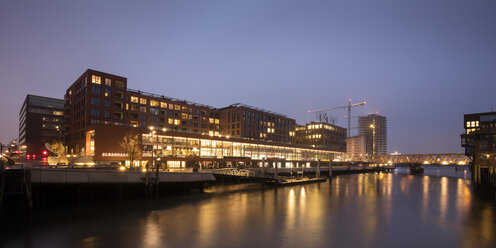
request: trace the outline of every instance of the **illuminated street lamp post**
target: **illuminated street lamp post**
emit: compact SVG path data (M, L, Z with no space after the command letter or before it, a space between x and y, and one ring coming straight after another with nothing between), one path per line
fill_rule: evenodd
M152 126L148 128L151 130L151 142L152 146L151 153L151 162L154 163L154 153L153 140L153 136L155 133L154 127ZM145 185L148 189L149 185L149 175L150 163L148 163L146 164L145 179ZM148 193L148 190L147 191Z

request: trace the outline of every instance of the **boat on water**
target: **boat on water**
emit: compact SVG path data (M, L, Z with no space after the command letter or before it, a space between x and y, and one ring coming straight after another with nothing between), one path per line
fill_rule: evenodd
M416 175L423 174L424 172L424 168L422 168L420 164L415 164L409 167L410 173L412 175Z

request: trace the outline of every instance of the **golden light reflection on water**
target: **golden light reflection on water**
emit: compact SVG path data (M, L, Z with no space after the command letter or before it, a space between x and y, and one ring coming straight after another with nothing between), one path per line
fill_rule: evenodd
M150 204L130 207L115 214L107 213L94 220L88 219L72 225L65 223L31 227L34 234L25 234L31 243L44 247L54 247L46 240L54 241L40 234L56 236L59 247L89 247L93 246L116 247L496 247L496 204L482 199L471 192L470 183L463 179L433 176L414 176L386 173L357 175L344 175L335 177L331 183L313 184L291 187L250 189L242 190L238 184L234 193L224 193L231 186L221 187L220 194L206 194L164 199L150 210ZM11 243L13 247L25 247L30 245ZM1 242L7 236L1 236L0 246L10 246Z
M458 218L463 218L463 216L466 216L469 210L472 198L471 197L471 193L466 181L466 180L460 178L460 179L457 180L456 203L457 215L458 213Z
M330 188L327 184L314 184L229 194L186 206L181 206L176 209L153 212L143 219L143 239L139 246L148 247L164 247L169 240L176 240L174 244L180 244L190 240L184 247L213 247L224 246L228 243L235 247L242 247L247 242L252 242L246 246L259 247L263 246L274 247L324 247L338 240L336 247L381 247L383 241L402 243L406 239L416 239L411 237L393 237L389 234L395 231L413 231L414 235L422 236L425 228L432 232L439 232L439 238L450 239L451 244L459 244L463 247L491 247L495 242L495 222L494 209L492 205L474 208L474 199L466 180L445 177L427 176L396 175L388 173L347 175L335 177ZM348 238L342 233L354 233Z
M287 207L287 220L288 226L289 226L293 227L295 223L295 219L296 211L295 212L296 204L296 200L294 187L289 190L288 196Z
M156 212L151 212L145 220L144 231L143 247L160 247L162 243L162 239L161 235L162 231L161 225L159 225L159 217Z
M481 235L483 243L486 245L493 239L495 234L494 231L494 222L493 209L489 207L486 207L486 208L482 210L481 219L482 220L481 227Z
M449 181L447 177L442 177L440 183L441 183L440 196L440 221L443 223L447 222L446 221L448 204L449 196L448 191L448 187Z
M428 216L429 199L430 179L429 181L430 177L428 176L423 176L422 181L422 185L423 189L422 194L422 213L421 215L424 220L429 217Z

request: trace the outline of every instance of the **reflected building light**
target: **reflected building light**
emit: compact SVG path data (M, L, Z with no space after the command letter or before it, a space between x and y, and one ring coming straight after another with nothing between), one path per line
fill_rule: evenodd
M156 222L157 222L155 214L151 214L153 215L148 216L146 220L145 227L145 233L143 243L144 243L146 247L158 247L162 242L160 232L161 228L160 227Z
M423 186L422 205L422 217L425 218L427 213L428 213L429 199L429 183L430 177L428 176L424 176L423 179Z
M440 202L440 212L441 220L444 222L446 218L447 214L448 194L448 182L449 182L447 177L442 177L441 179L441 183Z

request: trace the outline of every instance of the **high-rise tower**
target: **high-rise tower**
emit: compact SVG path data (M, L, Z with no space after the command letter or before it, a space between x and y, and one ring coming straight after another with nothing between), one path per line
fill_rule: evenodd
M369 114L371 115L359 117L358 122L358 135L363 135L365 138L365 142L366 146L365 149L367 157L371 157L377 155L383 155L387 153L387 117L376 114Z

